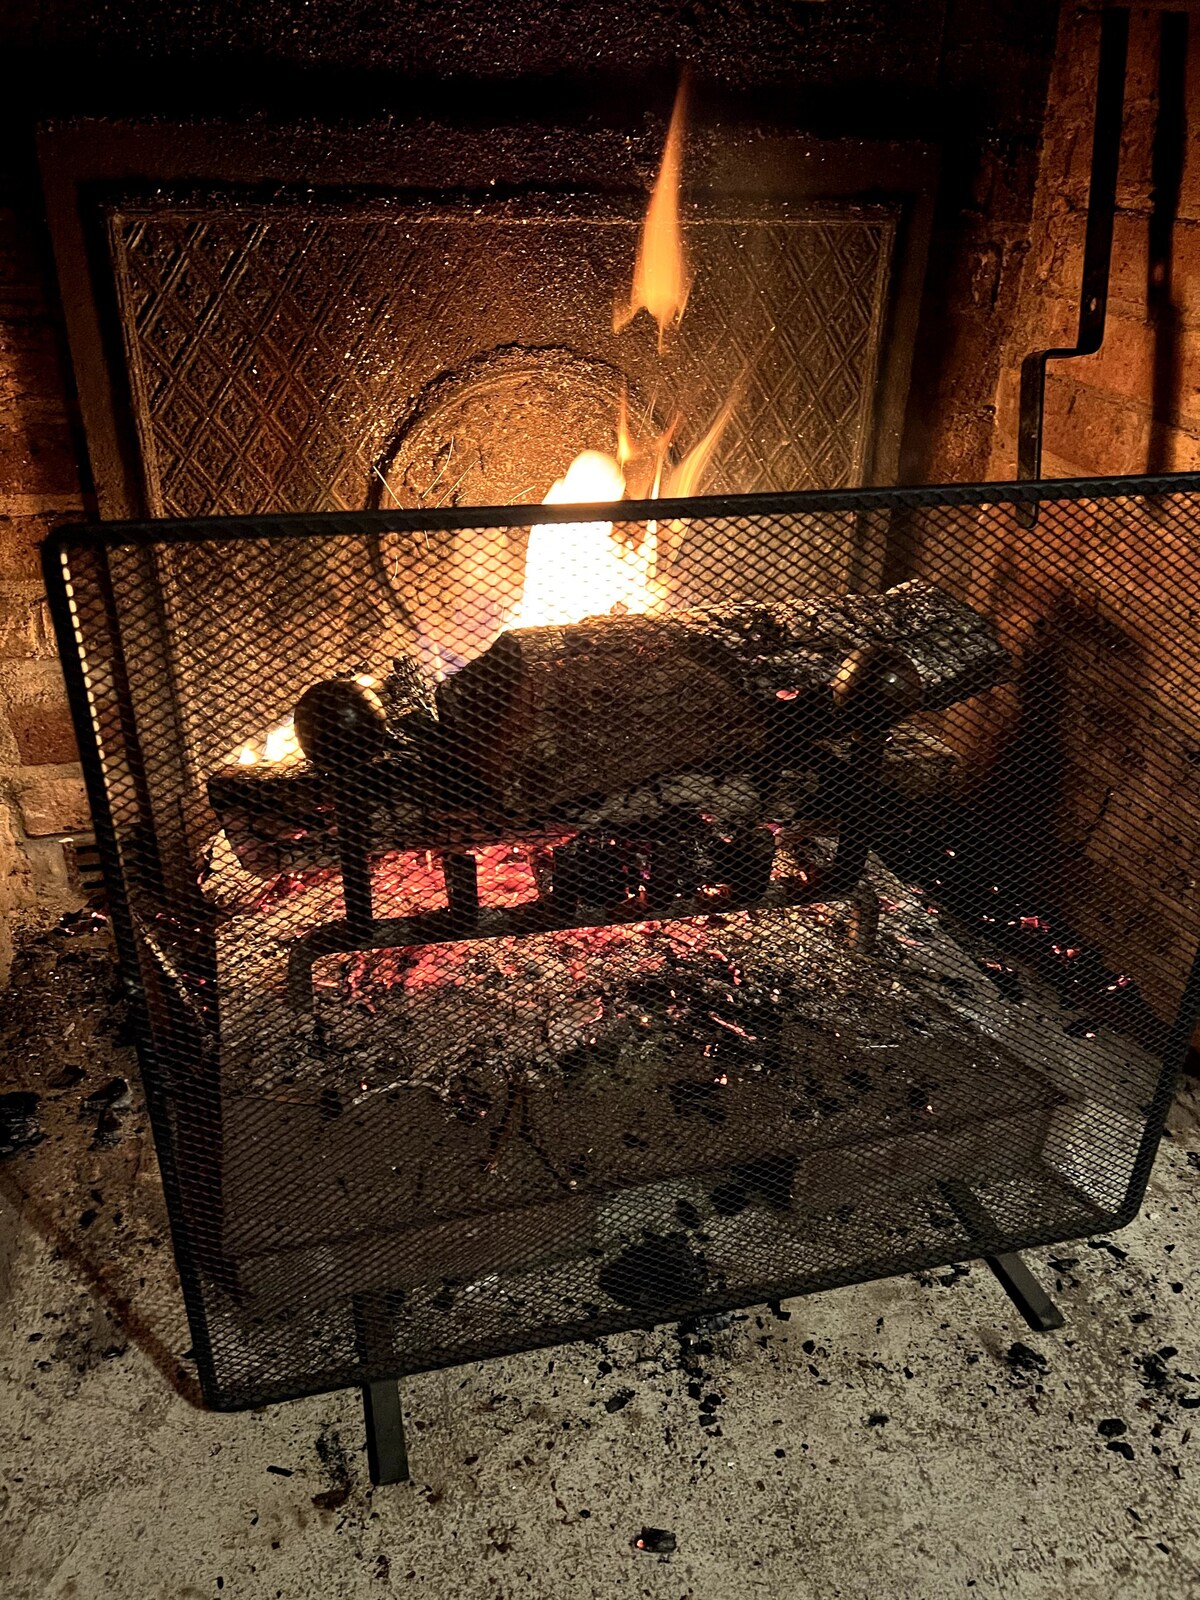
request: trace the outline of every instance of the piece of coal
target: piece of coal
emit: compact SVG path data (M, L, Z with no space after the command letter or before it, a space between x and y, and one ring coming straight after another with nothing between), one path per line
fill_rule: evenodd
M676 1115L683 1118L698 1117L714 1124L724 1122L726 1115L725 1107L720 1103L719 1086L714 1082L703 1082L692 1080L682 1080L669 1086L669 1096L672 1107Z
M30 1091L15 1091L0 1095L0 1159L11 1157L21 1149L30 1148L46 1138L38 1123L39 1096Z
M128 1080L117 1076L82 1101L82 1114L87 1115L99 1115L104 1112L127 1109L132 1101L132 1094Z
M1039 1352L1019 1341L1011 1345L1007 1353L1009 1365L1017 1369L1041 1373L1046 1371L1048 1364L1047 1358Z
M1108 1440L1124 1434L1127 1430L1127 1425L1123 1420L1116 1418L1108 1418L1100 1421L1097 1426L1098 1433Z
M605 1264L599 1275L600 1288L612 1299L633 1309L651 1311L695 1299L704 1291L709 1275L703 1258L690 1249L686 1236L679 1234L661 1235L647 1234L645 1238Z
M629 1388L622 1388L604 1402L604 1409L611 1414L623 1409L635 1396L635 1391Z
M1128 1253L1107 1239L1090 1239L1085 1241L1088 1248L1105 1251L1118 1261L1125 1261L1128 1257Z
M47 1087L54 1089L65 1089L74 1088L86 1078L86 1072L81 1068L75 1065L67 1065L47 1081Z
M685 1198L681 1197L675 1201L675 1211L677 1219L686 1229L693 1230L699 1228L702 1222L701 1214L695 1205Z
M114 1148L119 1142L122 1129L120 1117L114 1110L104 1109L97 1119L96 1131L92 1143L92 1149Z
M736 1177L750 1193L774 1209L786 1210L791 1202L797 1162L795 1157L769 1157L743 1163L736 1168Z
M722 1216L734 1216L745 1210L749 1203L749 1196L747 1188L743 1184L731 1183L722 1185L713 1191L710 1197L715 1210Z
M633 1541L635 1548L656 1554L671 1554L677 1549L677 1539L672 1531L651 1527L643 1527L638 1537Z

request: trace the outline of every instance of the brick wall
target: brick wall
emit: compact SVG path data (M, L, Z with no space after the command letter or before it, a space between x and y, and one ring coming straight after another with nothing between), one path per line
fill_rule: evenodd
M57 522L79 518L84 507L59 358L56 322L47 298L42 262L24 190L0 179L0 983L4 982L11 953L11 914L39 902L62 905L71 899L62 840L89 825L87 807L38 567L37 544Z

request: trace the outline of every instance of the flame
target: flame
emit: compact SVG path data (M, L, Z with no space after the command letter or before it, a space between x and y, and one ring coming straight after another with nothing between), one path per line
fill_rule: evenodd
M629 432L628 391L622 386L619 403L617 426L617 463L623 475L630 461L638 452Z
M247 767L261 764L293 764L301 759L302 753L292 720L288 719L269 730L262 738L247 741L225 758L240 766Z
M675 101L660 166L640 233L630 302L627 307L614 307L613 332L620 332L644 308L658 324L658 347L661 354L667 328L682 318L692 281L684 248L679 213L679 199L685 108L685 85L681 82Z
M745 379L743 374L734 385L703 436L686 454L675 468L671 469L667 477L667 494L672 497L688 497L694 495L739 400Z
M267 732L264 742L263 759L269 763L281 763L294 760L301 755L299 742L295 732L293 723L290 719Z
M510 625L523 627L561 625L606 613L644 613L656 608L661 601L654 577L657 558L657 537L649 528L636 550L615 535L612 521L582 523L535 524L530 529L522 602ZM588 450L577 456L562 479L558 479L544 498L543 504L605 503L622 499L626 482L619 462L600 451Z

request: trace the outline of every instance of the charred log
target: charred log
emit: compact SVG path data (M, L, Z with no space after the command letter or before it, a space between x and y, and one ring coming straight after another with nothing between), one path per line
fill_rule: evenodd
M407 773L396 776L386 763L373 769L367 797L368 835L373 855L399 850L460 850L487 843L536 841L537 835L564 831L634 837L679 806L711 816L728 828L752 827L775 815L796 825L836 827L847 800L848 762L845 748L837 744L812 748L808 766L790 772L768 790L746 774L716 775L701 771L684 772L553 808L549 817L522 820L487 812L443 811L413 801ZM338 866L339 858L333 791L328 779L307 766L241 767L232 764L209 778L209 802L242 868L264 879L285 872ZM884 753L881 781L886 792L913 800L946 793L958 782L959 764L952 750L924 729L896 728Z
M1009 659L985 619L931 584L915 580L882 594L685 609L663 617L596 617L571 626L511 630L438 690L439 710L449 740L498 807L515 814L537 812L573 797L639 782L658 773L696 766L716 771L756 771L766 762L782 765L807 742L858 726L864 716L877 728L895 725L919 705L943 709L1004 679Z
M420 693L395 683L390 753L366 764L357 775L362 833L370 850L460 850L479 844L569 831L643 840L657 822L682 810L737 827L803 819L837 822L853 799L852 740L866 726L876 738L892 727L880 774L884 786L908 793L934 793L954 778L954 757L925 731L895 726L917 701L934 711L1004 679L1009 661L984 618L930 585L915 581L879 595L686 610L666 617L601 617L570 627L513 630L439 689L441 720L431 717ZM306 765L240 767L232 762L209 778L209 800L243 867L262 875L338 863L336 804L331 781ZM659 882L666 882L666 846L659 848Z

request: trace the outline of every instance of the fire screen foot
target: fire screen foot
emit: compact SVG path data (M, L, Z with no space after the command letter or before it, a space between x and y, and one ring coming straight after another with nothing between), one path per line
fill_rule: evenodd
M1042 1288L1020 1254L1014 1251L1000 1254L984 1254L984 1260L1030 1328L1040 1333L1063 1327L1065 1320L1061 1312ZM1002 1231L983 1204L967 1185L956 1181L943 1181L938 1186L943 1196L971 1235L982 1242L997 1237Z
M375 1486L409 1481L409 1470L401 1404L400 1384L395 1380L383 1380L362 1385L370 1481Z
M986 1263L1031 1329L1041 1333L1064 1327L1064 1316L1039 1283L1019 1253L1013 1252L985 1258Z

